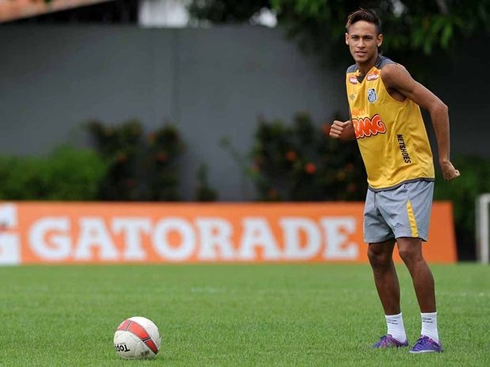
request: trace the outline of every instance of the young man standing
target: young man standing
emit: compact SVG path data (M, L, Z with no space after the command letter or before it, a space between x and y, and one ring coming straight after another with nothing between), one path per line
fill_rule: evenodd
M373 272L375 284L386 317L387 333L372 347L381 348L408 346L400 305L400 288L392 256L396 242L401 258L409 270L420 309L422 322L421 336L410 351L414 353L443 352L438 333L434 280L431 272L422 254L422 242L427 240L435 177L432 154L427 133L421 116L420 107L428 111L432 121L437 141L439 162L444 180L451 180L459 176L459 171L455 169L449 158L450 142L448 108L436 95L412 78L404 67L381 55L379 51L382 44L381 21L374 11L361 9L348 16L345 39L355 63L347 69L346 83L351 119L345 122L335 120L331 127L330 136L339 139L357 139L366 170L369 187L366 198L364 213L364 238L368 245L368 256Z

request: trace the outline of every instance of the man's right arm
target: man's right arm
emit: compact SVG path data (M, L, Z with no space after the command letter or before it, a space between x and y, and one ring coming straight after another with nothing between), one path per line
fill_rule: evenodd
M335 120L331 126L329 135L333 138L343 140L355 140L356 138L354 129L351 120L346 121L342 122L344 121Z

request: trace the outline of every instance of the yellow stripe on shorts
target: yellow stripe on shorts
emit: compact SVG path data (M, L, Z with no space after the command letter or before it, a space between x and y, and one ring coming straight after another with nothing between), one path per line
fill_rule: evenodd
M407 213L411 231L413 237L418 237L418 230L416 222L411 203L411 201L408 201L407 204Z

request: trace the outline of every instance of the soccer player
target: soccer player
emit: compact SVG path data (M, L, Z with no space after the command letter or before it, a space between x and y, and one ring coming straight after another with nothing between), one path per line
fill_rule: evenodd
M421 335L410 351L412 353L442 352L438 331L434 279L430 269L422 254L422 243L427 240L435 177L433 159L428 137L419 107L429 112L436 136L439 162L444 180L451 180L459 176L459 172L450 161L450 140L448 108L436 95L415 80L403 66L381 55L380 50L383 40L381 21L373 10L360 9L349 15L346 26L345 41L355 62L346 72L347 96L351 118L347 121L334 121L330 130L330 136L339 139L356 139L367 171L368 188L364 211L364 239L368 246L368 256L377 290L386 317L387 333L372 347L377 348L401 347L408 346L400 305L400 288L392 256L396 242L400 256L410 273L421 313Z

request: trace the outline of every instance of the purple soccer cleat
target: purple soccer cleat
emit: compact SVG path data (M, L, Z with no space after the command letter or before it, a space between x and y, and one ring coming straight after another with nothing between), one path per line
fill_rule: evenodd
M417 341L413 347L410 351L410 353L424 353L439 352L437 353L443 352L441 345L429 337L428 336L424 336L422 335Z
M372 345L372 348L376 349L393 348L407 347L409 343L408 344L408 339L403 342L401 342L394 338L389 334L382 336L378 342Z

